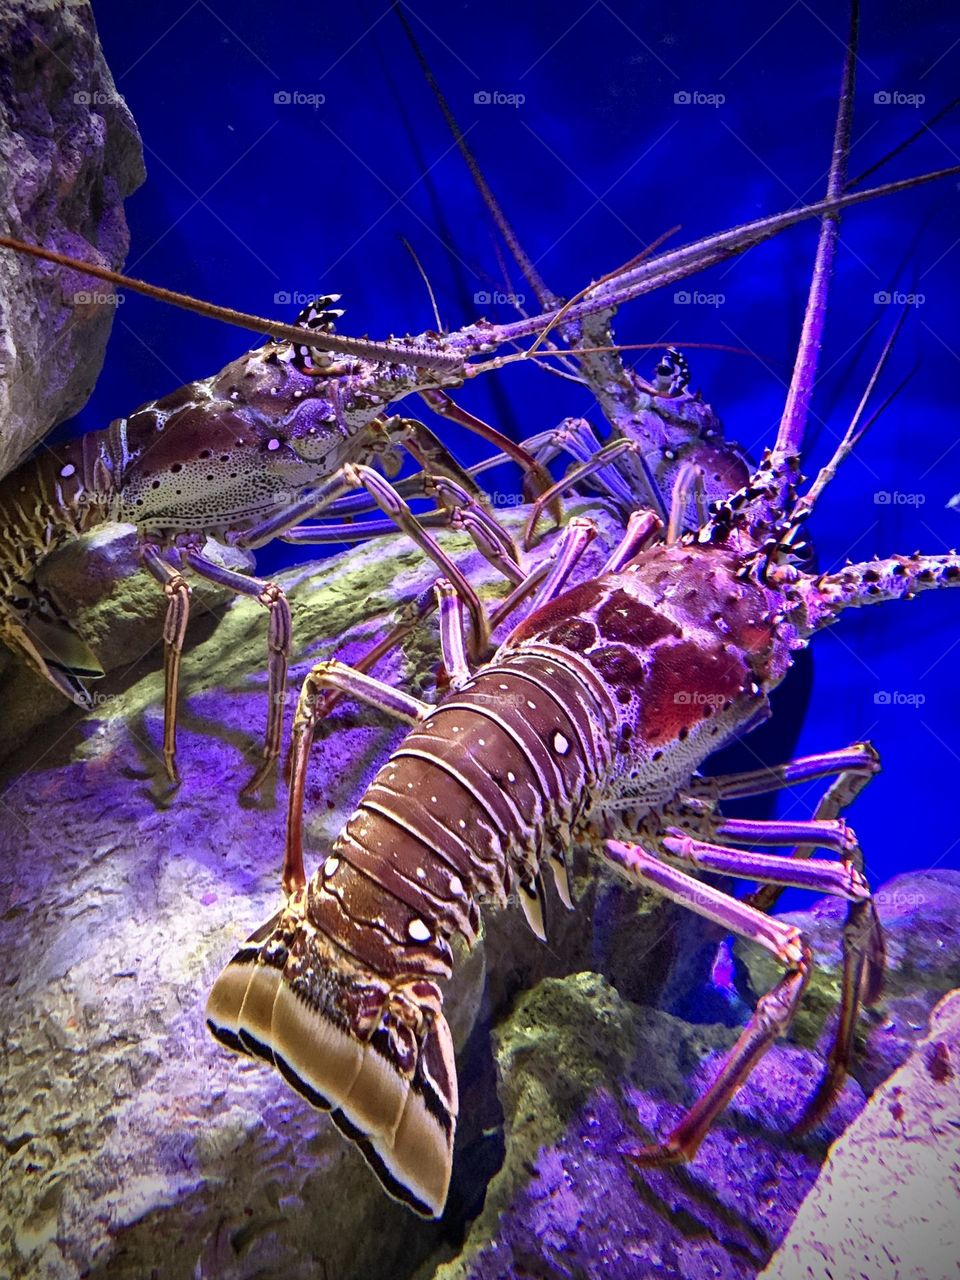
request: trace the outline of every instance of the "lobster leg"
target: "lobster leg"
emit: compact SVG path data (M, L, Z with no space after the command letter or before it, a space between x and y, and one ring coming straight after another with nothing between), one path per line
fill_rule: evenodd
M734 844L756 844L772 846L790 845L800 841L814 848L828 849L843 856L856 846L855 836L841 819L755 820L719 818L714 826L714 834L725 838Z
M183 558L197 574L234 592L252 597L269 610L268 657L268 716L262 763L240 792L246 796L256 790L270 773L280 753L286 676L292 640L292 630L289 604L283 590L274 583L245 575L215 564L196 551L188 549L183 552Z
M511 582L518 584L525 576L518 563L519 553L512 539L493 517L462 486L444 476L424 476L418 496L433 496L444 504L442 509L413 516L420 528L435 527L462 529L468 533L483 556ZM366 521L357 524L299 525L279 535L282 540L297 545L361 540L395 532L398 524L391 514L391 521ZM403 487L378 478L385 485L389 484L395 503L403 500ZM369 506L383 505L368 484Z
M582 479L594 474L615 459L624 454L640 454L640 446L632 441L619 439L602 447L592 459L574 467L560 480L538 497L534 503L524 531L523 543L524 549L529 549L544 508L555 498Z
M850 863L821 859L797 861L787 855L774 855L744 850L732 850L722 846L694 839L673 828L661 842L667 854L699 869L720 873L737 878L776 884L782 887L795 887L860 901L870 897L869 887L861 872Z
M464 642L464 631L465 617L463 605L452 584L443 578L434 583L440 614L440 638L442 661L450 687L456 689L469 679L471 671L467 658Z
M563 531L554 560L538 590L531 607L534 611L556 597L565 587L575 566L597 534L597 528L593 521L584 517L573 517Z
M532 457L525 442L518 445L482 420L455 403L447 393L438 389L428 389L420 392L422 398L440 417L457 422L487 440L498 445L500 449L493 463L486 463L467 469L467 474L471 479L489 466L509 461L517 463L524 470L523 493L530 500L551 485L552 478L540 460ZM551 510L558 524L562 516L562 508L558 501Z
M657 514L651 510L640 510L631 513L623 536L602 568L600 576L619 572L631 559L652 544L659 536L663 529L663 523Z
M603 442L597 437L589 423L582 419L570 418L558 428L538 433L522 442L522 448L536 455L538 464L547 462L565 451L578 463L587 463L603 446ZM632 510L637 504L637 499L624 478L614 466L598 471L593 480L604 495L627 511ZM472 477L513 460L507 453L501 452L470 466L467 470ZM549 512L560 523L552 505ZM538 493L528 494L524 493L533 501ZM552 483L548 473L544 472L548 482Z
M684 517L692 497L696 498L701 527L706 521L707 515L704 504L703 485L703 472L700 467L687 461L679 470L672 489L669 519L665 540L669 544L675 543L684 531Z
M141 557L146 568L163 588L168 602L163 632L164 644L164 675L165 681L164 706L163 759L169 781L175 786L179 785L180 779L176 766L176 736L178 688L183 645L189 616L190 587L182 573L167 563L156 544L146 544L141 547Z
M339 661L328 661L315 665L305 678L299 697L293 725L291 747L291 778L289 790L282 886L288 896L306 884L302 847L302 821L307 767L318 716L318 706L323 706L323 691L331 689L358 697L381 710L409 723L418 723L432 710L429 705Z
M636 883L647 886L742 937L765 946L788 970L770 991L761 996L752 1015L732 1048L725 1055L713 1082L662 1142L639 1147L624 1153L637 1165L663 1165L691 1160L714 1121L772 1043L788 1027L811 972L812 958L809 946L797 928L777 920L659 860L637 844L608 840L599 848L614 869Z
M801 1132L813 1127L828 1108L848 1071L853 1051L854 1030L861 1003L874 1004L881 994L885 960L882 929L872 899L849 903L842 939L843 969L841 981L841 999L837 1028L827 1060L827 1070L796 1129ZM814 817L819 820L832 818L855 798L879 768L875 755L866 771L846 770L835 779L819 802ZM782 889L767 883L750 896L749 901L763 911L772 910ZM855 844L846 854L854 868L862 872L863 858L859 845ZM810 858L811 846L803 842L793 850L792 857L798 860Z
M842 785L847 798L841 803L848 804L880 768L878 753L870 743L855 743L848 747L797 758L776 766L764 766L755 770L713 777L698 777L685 787L684 794L697 797L707 796L715 800L749 797L773 792L804 782L840 774L836 785Z
M853 1049L854 1030L861 1003L872 1004L880 997L884 967L884 947L881 927L872 898L850 901L842 941L843 968L841 980L841 1000L837 1028L827 1060L827 1070L797 1129L801 1131L812 1127L827 1110L848 1071ZM697 779L696 790L710 792L712 799L751 796L832 774L837 774L818 804L812 820L822 823L836 818L842 809L851 803L881 767L875 750L869 743L859 743L839 750L800 758L779 766L713 779ZM772 910L785 885L795 884L795 871L778 883L766 883L743 900L765 913ZM855 873L862 878L863 860L861 848L849 835L844 855ZM808 860L815 846L808 841L797 844L789 859Z
M397 495L390 484L369 467L348 465L346 469L354 475L357 483L367 488L385 514L427 554L453 584L469 611L471 623L471 651L477 659L485 650L489 637L488 622L479 598L463 574L430 534L424 530L406 502Z

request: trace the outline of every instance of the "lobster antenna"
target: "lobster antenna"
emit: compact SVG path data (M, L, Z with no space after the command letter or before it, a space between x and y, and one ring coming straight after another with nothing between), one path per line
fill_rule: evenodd
M871 374L852 419L829 461L820 471L806 494L799 498L790 513L791 527L783 543L791 543L801 522L807 518L828 483L834 478L841 463L850 455L867 431L906 386L916 371L915 365L866 421L862 421L865 410L878 381L888 362L894 346L907 317L906 306L902 311L893 330L889 336Z
M773 454L774 470L779 460L799 455L813 391L824 329L827 299L839 234L839 211L825 215L822 221L798 351ZM834 199L843 193L850 139L859 19L859 0L853 0L850 12L850 29L833 141L833 151L827 185L827 199Z
M400 235L401 242L410 255L426 287L430 300L437 332L442 334L444 330L441 320L434 290L424 267L413 247L405 236Z
M494 194L489 186L435 77L400 4L395 0L394 11L408 38L428 85L431 89L481 197L523 275L530 285L543 309L555 308L560 301L545 284L536 267L524 250Z
M960 174L960 165L952 165L942 169L817 201L811 204L755 220L691 243L630 268L622 267L604 277L605 284L591 286L585 297L567 312L567 318L574 320L614 308L654 290L673 284L693 274L730 259L772 238L781 232L807 219L839 214L846 209L867 201L909 190L924 184ZM484 329L488 341L505 343L536 334L553 319L555 312L545 312L509 323Z
M558 326L562 319L576 309L578 303L585 299L590 293L638 266L669 238L681 229L678 223L660 235L643 250L626 263L603 276L599 280L590 283L561 305L549 318L547 323L528 350L531 355L541 346L551 331Z
M254 332L302 345L305 340L303 327L284 323L218 305L136 279L110 269L5 235L0 235L0 246L69 268L183 309ZM325 333L323 337L324 349L372 360L384 360L435 368L456 367L462 364L463 356L458 352L447 352L413 343L385 343Z
M937 123L960 104L960 96L949 102L932 116L926 120L908 137L855 177L847 182L845 190L849 190L857 186L863 181L904 151L922 136L931 130L933 125Z
M634 267L609 274L601 293L594 286L566 315L573 321L610 309L734 257L809 218L840 214L846 208L960 174L960 164L854 192L755 220L696 241ZM554 318L553 310L501 325L471 325L447 335L445 346L419 344L414 340L392 343L329 334L324 336L325 349L370 360L385 360L440 370L449 369L454 377L462 375L466 359L524 337L536 335ZM0 245L107 281L177 307L263 335L271 335L303 346L304 329L213 304L2 234Z

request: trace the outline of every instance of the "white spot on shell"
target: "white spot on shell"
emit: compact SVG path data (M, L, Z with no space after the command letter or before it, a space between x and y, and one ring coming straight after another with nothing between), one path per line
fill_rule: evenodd
M452 875L449 879L449 888L451 893L456 896L465 896L465 891L464 886L461 879L457 875Z
M67 478L71 476L75 473L76 469L75 465L71 463L68 463L60 470L60 477Z
M425 922L418 918L414 918L409 923L407 929L408 934L413 941L424 943L430 940L431 934L429 928Z
M323 871L325 877L333 877L339 866L339 859L335 856L331 855L326 860L324 864Z
M273 438L268 441L267 446L268 451L275 451L280 448L280 442L278 438Z
M508 781L512 783L516 781L516 775L512 771L508 771L507 775Z
M558 731L554 733L552 744L555 751L562 755L567 754L570 748L570 742L563 734Z
M527 705L529 709L536 710L536 705L532 700L527 700Z

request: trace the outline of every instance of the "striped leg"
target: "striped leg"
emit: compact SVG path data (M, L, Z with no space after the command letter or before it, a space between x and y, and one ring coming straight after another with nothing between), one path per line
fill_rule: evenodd
M514 584L523 580L524 574L518 563L519 553L513 540L488 511L461 485L444 476L423 476L420 496L434 498L442 503L442 509L415 515L407 508L410 519L415 521L421 531L431 527L466 531L485 559ZM280 534L281 540L296 545L359 541L396 532L399 522L391 509L389 520L316 525L300 525ZM380 483L392 492L391 504L403 502L402 486L393 484L378 477ZM367 485L369 504L387 509L372 486ZM404 523L399 525L407 532L412 532Z
M863 875L848 861L838 862L821 859L811 859L799 862L788 856L729 849L723 846L697 840L675 828L662 839L663 851L694 868L719 873L735 878L776 884L780 887L794 887L859 901L870 899L870 889Z
M169 780L174 787L181 783L176 764L176 738L178 690L182 653L190 607L190 587L182 573L167 563L156 544L141 545L140 553L144 565L163 588L168 602L163 632L164 644L164 677L165 681L164 706L163 759Z
M633 511L629 517L624 535L601 570L600 576L618 572L634 557L644 550L659 537L663 529L663 522L651 509Z
M182 556L196 573L239 594L254 598L269 611L268 656L268 716L262 763L242 789L241 795L249 795L261 785L273 768L280 752L286 677L292 639L290 608L283 590L274 583L245 575L215 564L194 550L185 550Z
M878 1001L882 987L885 958L882 931L873 900L869 898L850 901L842 939L843 968L841 982L841 1001L837 1028L827 1060L827 1070L798 1128L802 1130L812 1127L828 1109L848 1071L853 1051L854 1031L861 1003L869 1005ZM850 804L881 767L876 751L869 743L858 743L843 749L800 758L779 766L716 778L698 779L687 791L714 800L763 794L809 780L836 775L817 806L812 821L819 824L834 822L843 808ZM772 910L785 886L794 884L796 872L787 877L764 884L744 900L764 913ZM843 856L862 880L863 854L848 828ZM798 831L786 843L798 841L789 858L798 862L809 859L816 845ZM732 829L746 835L747 828L757 826L724 820L713 830L718 834ZM778 824L786 835L790 824Z
M600 850L619 874L656 891L738 935L766 947L787 970L783 977L760 1000L736 1042L724 1057L713 1082L663 1141L629 1150L628 1157L639 1165L663 1165L691 1160L714 1121L764 1053L790 1023L813 966L810 950L799 930L770 917L658 859L637 844L607 840Z
M291 748L291 777L288 800L284 864L282 874L283 889L288 896L306 884L302 847L302 821L307 767L317 721L317 707L325 690L330 689L356 697L401 720L413 724L423 719L431 709L429 705L346 664L336 661L328 661L315 665L305 678L299 697L293 725Z
M574 467L559 481L539 496L533 504L525 529L522 544L525 549L529 549L532 544L537 526L544 510L554 499L580 481L599 472L608 464L624 454L641 455L640 446L632 441L620 439L602 447L593 458Z

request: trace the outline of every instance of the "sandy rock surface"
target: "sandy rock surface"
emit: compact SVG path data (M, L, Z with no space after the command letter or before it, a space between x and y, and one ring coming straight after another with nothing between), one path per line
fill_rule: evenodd
M765 1280L858 1280L862 1277L895 1277L899 1280L948 1280L960 1275L960 990L944 995L933 1011L926 1036L915 1045L906 1063L878 1088L863 1111L832 1147L815 1187L803 1205L784 1244L762 1275Z

